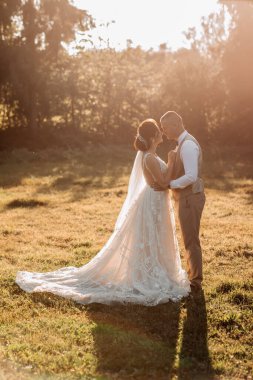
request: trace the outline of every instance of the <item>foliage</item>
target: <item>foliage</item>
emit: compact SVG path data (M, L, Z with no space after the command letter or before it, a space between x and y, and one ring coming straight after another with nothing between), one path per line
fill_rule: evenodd
M93 19L84 11L77 9L69 1L47 0L37 2L30 0L9 2L2 0L0 22L0 99L1 147L6 148L18 145L30 147L40 146L40 141L45 141L48 146L64 139L78 142L80 136L82 141L92 140L122 143L132 141L136 127L140 121L147 117L159 118L167 109L173 109L182 114L187 129L198 137L201 142L220 144L237 142L250 143L252 136L253 115L252 111L253 93L252 83L253 47L252 43L253 23L253 3L245 1L234 3L225 2L220 11L202 19L202 31L199 37L194 27L185 32L185 36L191 43L191 48L171 52L165 44L161 44L159 51L144 51L139 47L133 48L129 40L125 51L116 51L109 47L105 49L79 49L78 54L70 56L64 46L75 39L75 32L83 33L83 39L89 39L88 31L95 26ZM29 144L24 143L29 133ZM3 133L7 129L12 132Z

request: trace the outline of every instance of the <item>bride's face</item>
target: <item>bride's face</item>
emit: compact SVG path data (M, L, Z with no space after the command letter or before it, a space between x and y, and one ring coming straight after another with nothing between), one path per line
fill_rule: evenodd
M154 142L158 145L159 144L163 142L163 137L161 136L163 136L161 131L159 129L157 133L158 134L156 134Z

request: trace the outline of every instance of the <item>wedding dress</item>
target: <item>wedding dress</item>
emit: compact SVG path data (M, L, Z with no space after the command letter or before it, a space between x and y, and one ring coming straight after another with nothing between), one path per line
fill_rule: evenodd
M149 306L165 303L170 300L176 301L189 294L190 290L190 284L186 271L182 269L176 233L173 207L170 198L169 191L155 191L146 183L143 171L143 166L146 156L145 152L138 151L135 160L130 177L127 196L117 219L114 230L110 238L97 255L86 264L80 267L64 267L57 270L43 273L22 271L17 272L16 283L27 292L49 292L75 301L82 304L96 303L110 304L117 302L125 304L129 302ZM157 156L162 172L167 169L166 163Z

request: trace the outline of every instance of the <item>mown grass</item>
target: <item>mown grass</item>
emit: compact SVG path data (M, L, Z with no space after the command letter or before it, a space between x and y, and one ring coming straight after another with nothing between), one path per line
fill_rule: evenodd
M252 375L252 269L253 245L252 236L253 222L252 207L253 187L250 157L244 149L236 150L213 151L206 154L204 174L207 186L207 201L203 216L201 233L204 263L204 292L199 298L186 298L177 304L172 302L154 307L91 304L83 306L47 293L26 294L14 282L16 270L46 271L69 265L80 266L89 261L101 248L112 232L116 218L126 194L128 178L134 155L129 149L120 147L89 147L81 150L47 150L36 152L21 150L0 153L0 214L1 263L0 274L1 295L0 336L0 379L192 379L250 379ZM182 258L184 262L181 238Z

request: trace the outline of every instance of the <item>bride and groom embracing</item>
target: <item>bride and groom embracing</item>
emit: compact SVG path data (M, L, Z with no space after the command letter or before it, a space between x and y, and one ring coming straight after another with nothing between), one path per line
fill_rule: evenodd
M134 144L137 152L130 176L127 195L117 219L113 233L100 251L86 264L80 267L69 266L52 271L43 273L22 271L17 272L16 283L24 290L28 292L50 292L63 297L71 299L81 304L98 303L110 304L117 302L125 304L129 302L148 306L152 306L166 302L179 300L192 292L194 295L199 293L203 279L202 270L202 255L199 237L200 221L205 202L204 186L201 177L202 154L200 146L196 139L184 129L182 118L175 111L168 111L160 118L161 128L154 119L147 119L140 124ZM175 139L178 144L176 149L168 153L168 160L166 164L156 153L156 148L162 141L163 133L170 139ZM171 194L177 211L185 248L186 270L182 268L176 232L175 220Z

